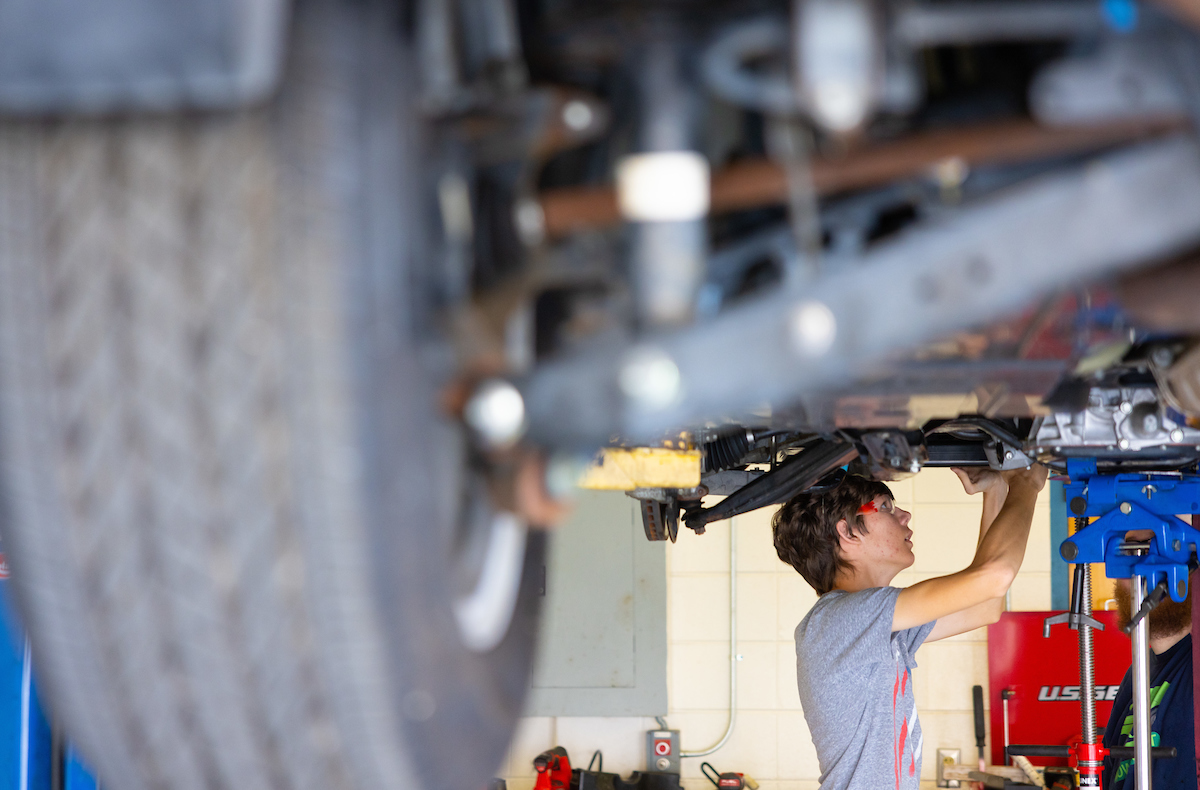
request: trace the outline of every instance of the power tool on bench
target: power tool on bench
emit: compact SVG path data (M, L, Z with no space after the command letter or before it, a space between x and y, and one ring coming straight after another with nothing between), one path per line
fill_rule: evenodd
M537 777L534 790L568 790L571 786L572 771L567 751L562 746L557 746L538 755L533 762Z

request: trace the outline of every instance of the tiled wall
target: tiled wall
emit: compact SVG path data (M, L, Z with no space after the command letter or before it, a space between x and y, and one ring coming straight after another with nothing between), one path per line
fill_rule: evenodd
M737 723L731 740L707 760L720 770L735 770L752 775L764 790L808 790L817 788L818 764L796 692L793 630L817 597L810 587L774 554L769 523L774 508L736 518L738 649ZM683 749L693 751L714 745L726 728L728 699L729 530L720 522L698 537L686 530L668 550L669 727L681 730ZM959 748L966 763L975 757L971 686L987 684L985 629L924 646L918 653L913 685L925 735L922 786L934 787L936 749L940 747ZM967 496L950 470L931 469L891 486L900 506L913 512L915 565L895 579L897 587L960 569L972 559L977 539L981 500ZM532 758L551 745L565 745L575 765L585 765L595 749L603 750L605 770L625 774L644 768L644 732L657 726L651 718L548 718L524 718L502 769L510 790L526 790L534 784ZM1040 497L1026 560L1010 594L1012 610L1050 608L1049 488ZM700 774L700 759L686 759L682 784L690 789L712 787Z

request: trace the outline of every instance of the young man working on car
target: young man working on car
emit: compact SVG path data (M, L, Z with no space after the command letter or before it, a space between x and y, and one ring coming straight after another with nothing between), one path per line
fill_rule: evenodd
M956 470L968 493L983 493L983 514L975 558L964 570L899 589L889 586L897 574L914 563L910 514L896 506L887 485L850 475L829 491L796 495L773 518L774 540L779 558L793 566L821 596L796 629L798 687L803 708L817 752L822 790L917 790L920 779L922 736L914 701L911 677L916 649L924 642L959 634L996 621L1003 610L1003 597L1021 565L1034 511L1035 500L1047 477L1044 466L1004 473Z
M1192 590L1190 584L1187 599L1177 603L1167 596L1149 613L1151 744L1155 746L1175 747L1178 755L1172 759L1156 759L1152 761L1152 787L1156 790L1193 790L1197 782L1195 757L1191 625ZM1126 673L1119 688L1103 738L1104 747L1134 746L1132 700L1132 670ZM1133 790L1135 786L1134 759L1118 760L1110 756L1105 758L1101 786L1107 790ZM1129 579L1116 579L1114 592L1118 605L1120 625L1127 626L1133 614ZM1149 532L1134 531L1126 534L1127 540L1146 540L1153 535Z

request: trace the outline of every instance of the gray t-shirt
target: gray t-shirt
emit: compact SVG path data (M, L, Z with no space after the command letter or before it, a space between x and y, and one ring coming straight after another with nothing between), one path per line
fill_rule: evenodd
M850 593L836 590L821 596L795 630L799 696L819 759L821 790L918 790L920 781L922 734L914 700L911 671L917 666L913 656L933 628L935 622L893 633L891 626L899 588L885 587Z

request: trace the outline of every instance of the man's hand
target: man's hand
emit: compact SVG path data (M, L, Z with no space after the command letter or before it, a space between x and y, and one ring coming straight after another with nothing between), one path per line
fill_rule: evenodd
M989 492L997 493L1007 490L1007 482L1000 472L984 467L956 468L951 469L959 478L963 485L965 493L972 495L983 492Z
M1000 473L1004 478L1010 489L1020 486L1028 486L1036 493L1044 487L1048 477L1048 468L1040 464L1034 464L1025 469L1010 470Z

